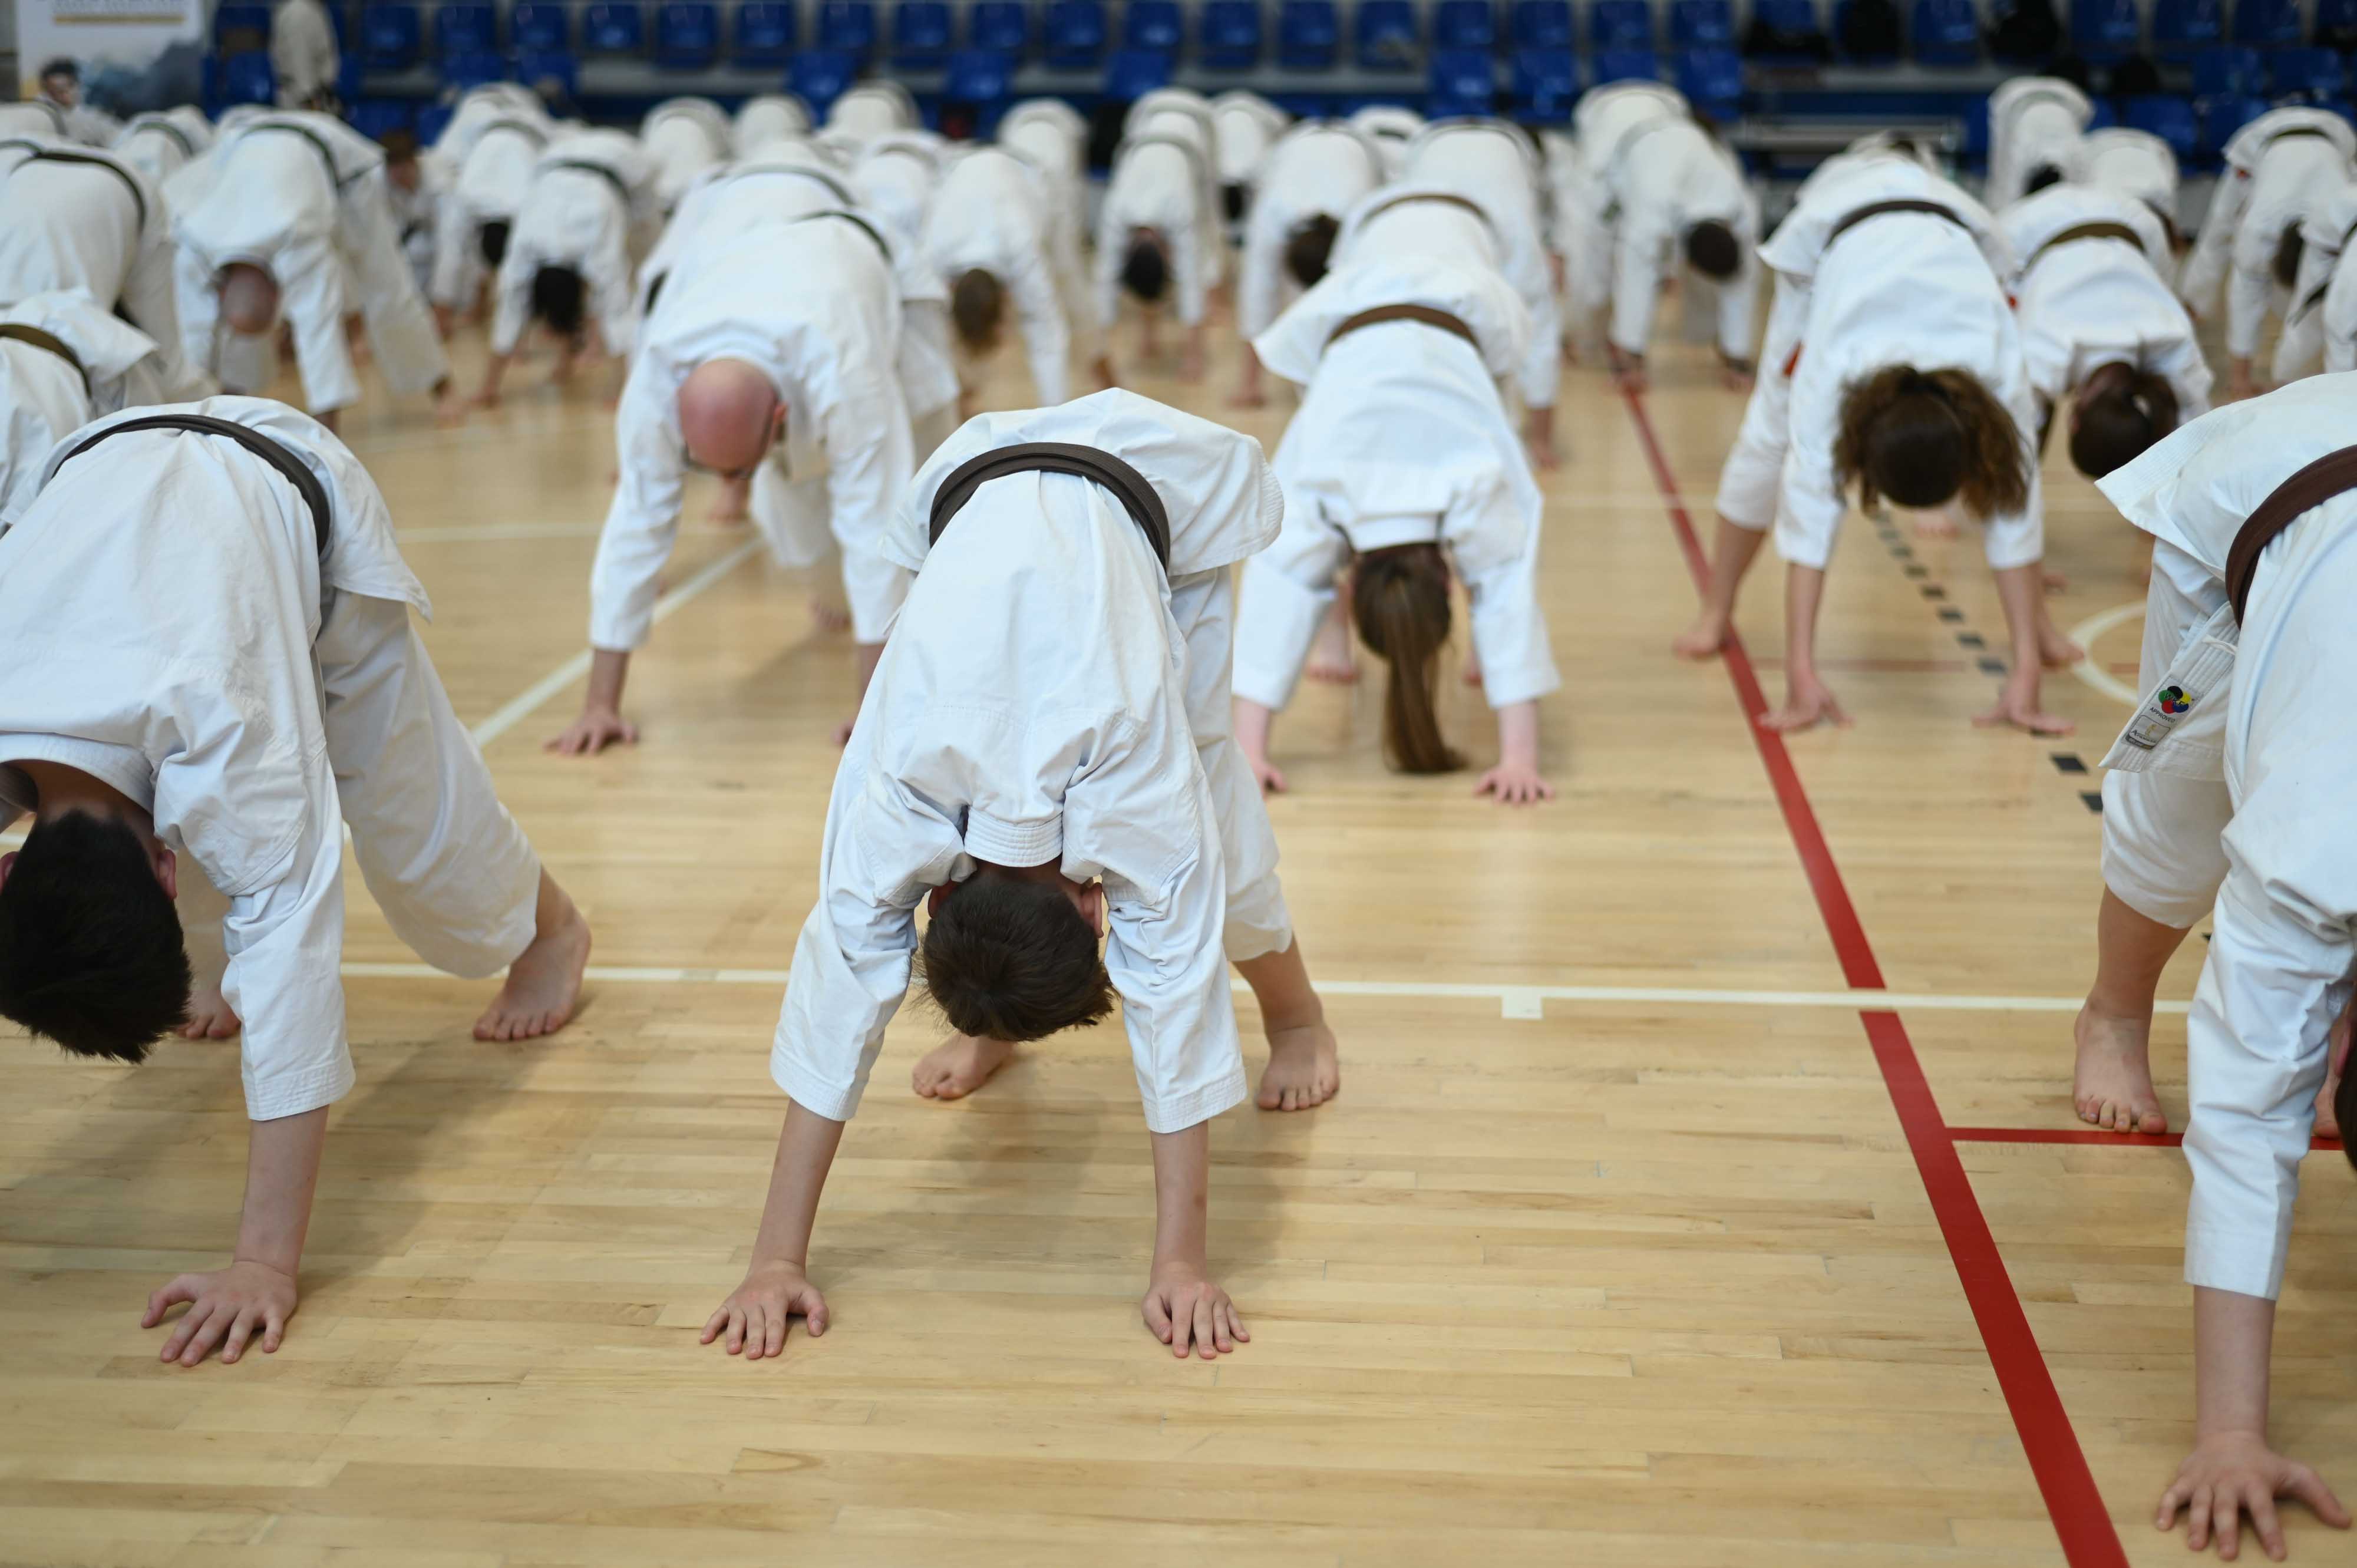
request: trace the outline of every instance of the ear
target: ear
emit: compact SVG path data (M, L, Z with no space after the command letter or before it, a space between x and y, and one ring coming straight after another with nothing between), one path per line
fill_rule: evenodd
M160 841L151 841L149 853L152 865L158 883L168 897L177 901L177 857L174 852Z
M789 411L786 403L780 400L774 412L770 435L772 445L785 440Z
M1103 882L1092 882L1082 890L1077 907L1099 939L1103 939L1107 930L1107 908Z
M927 899L927 912L929 918L937 918L944 905L955 890L957 884L943 884L932 889Z

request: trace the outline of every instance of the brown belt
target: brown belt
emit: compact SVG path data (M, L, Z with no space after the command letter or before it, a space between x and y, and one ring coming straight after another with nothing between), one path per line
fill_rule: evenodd
M1969 232L1971 228L1961 216L1946 205L1933 201L1920 199L1895 199L1866 205L1850 212L1833 226L1824 242L1827 249L1851 229L1873 218L1898 213L1914 213L1938 218Z
M1449 332L1480 350L1480 342L1472 330L1461 318L1434 307L1412 304L1395 304L1370 308L1346 318L1335 328L1326 342L1329 348L1344 336L1368 327L1392 321L1413 321Z
M2268 495L2249 515L2231 544L2225 569L2225 585L2238 622L2242 620L2261 553L2301 516L2342 493L2357 489L2357 446L2333 451L2298 470Z
M1380 214L1398 207L1420 203L1434 203L1456 207L1471 214L1494 231L1494 227L1487 212L1476 202L1463 196L1442 192L1407 192L1392 197L1367 209L1358 220L1361 227Z
M1111 492L1141 529L1167 576L1170 561L1170 527L1167 510L1157 492L1137 470L1110 453L1087 446L1060 443L1022 443L988 451L958 467L940 483L931 510L929 540L936 544L948 525L981 486L994 479L1028 471L1060 473L1086 478Z
M2143 239L2133 228L2118 222L2097 221L2083 224L2066 230L2045 242L2031 255L2023 269L2025 273L2048 252L2066 244L2087 240L2114 240L2125 242L2142 250Z
M22 324L0 323L0 340L16 340L59 358L69 364L81 380L86 398L92 392L89 372L73 349L62 340L41 329Z

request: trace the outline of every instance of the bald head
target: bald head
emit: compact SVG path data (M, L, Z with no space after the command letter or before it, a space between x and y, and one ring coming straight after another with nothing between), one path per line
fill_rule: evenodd
M221 309L223 321L231 329L242 334L257 335L268 332L276 323L279 311L279 291L273 276L262 267L245 263L234 263L222 269L220 277Z
M781 427L784 409L768 378L751 364L733 359L715 359L695 366L679 388L676 405L682 435L691 460L726 475L751 468L762 456Z

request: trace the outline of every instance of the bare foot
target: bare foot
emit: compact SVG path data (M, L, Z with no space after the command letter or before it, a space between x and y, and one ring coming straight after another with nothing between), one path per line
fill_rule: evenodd
M1270 1059L1260 1083L1255 1103L1263 1110L1288 1112L1313 1108L1333 1098L1340 1089L1337 1041L1330 1028L1322 1020L1317 1024L1269 1034Z
M2065 736L2075 732L2075 722L2042 711L2038 704L2035 686L2024 690L2010 682L2002 690L1997 706L1973 720L1976 727L2011 726L2040 737Z
M1356 682L1360 677L1351 629L1348 621L1337 614L1323 621L1305 670L1308 679L1324 683L1348 684Z
M217 985L199 985L191 991L185 1020L178 1032L183 1039L226 1039L237 1035L242 1027L242 1021L226 1002Z
M1706 661L1717 658L1725 645L1729 628L1727 621L1706 610L1690 628L1673 640L1673 650L1679 657L1693 660Z
M2090 1005L2082 1007L2074 1024L2075 1057L2073 1102L2080 1120L2113 1133L2158 1134L2167 1132L2167 1122L2153 1084L2148 1058L2150 1018L2132 1019L2098 1013Z
M592 940L589 927L567 896L544 875L538 930L532 943L512 963L500 992L473 1026L475 1038L488 1041L521 1041L554 1033L568 1021L576 1004Z
M2085 650L2052 626L2041 628L2039 635L2041 663L2049 670L2064 669L2083 661L2086 657Z
M1015 1055L1015 1043L985 1037L954 1035L920 1058L912 1072L912 1089L920 1097L943 1101L959 1100L977 1090Z
M2041 583L2045 593L2057 594L2067 591L2070 583L2067 575L2059 572L2041 569ZM2149 560L2147 559L2146 582L2149 585Z
M1932 539L1952 539L1958 536L1960 531L1955 520L1944 512L1925 512L1918 515L1914 523L1914 531L1919 537Z
M848 631L853 624L848 608L823 595L814 595L811 601L811 611L813 621L822 632L837 634Z
M1762 715L1758 722L1762 728L1778 733L1801 733L1824 723L1844 729L1853 724L1826 686L1811 677L1788 677L1788 693L1783 705Z

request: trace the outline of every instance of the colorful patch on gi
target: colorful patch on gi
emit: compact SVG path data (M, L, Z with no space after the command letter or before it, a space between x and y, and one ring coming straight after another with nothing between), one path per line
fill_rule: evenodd
M2180 687L2172 685L2162 689L2157 695L2157 700L2162 712L2172 716L2178 715L2189 711L2192 704L2192 699L2186 694Z

